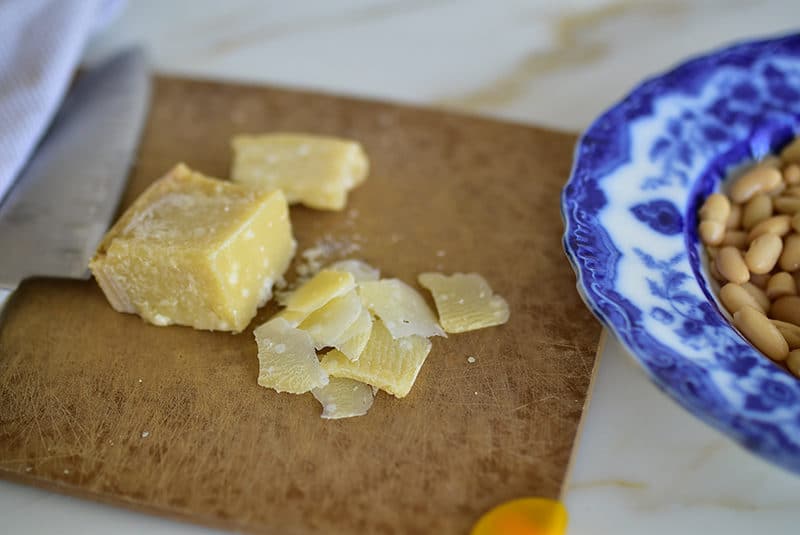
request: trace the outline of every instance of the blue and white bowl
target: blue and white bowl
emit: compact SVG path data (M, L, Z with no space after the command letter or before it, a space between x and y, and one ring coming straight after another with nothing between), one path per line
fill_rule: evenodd
M578 141L572 173L561 197L566 229L563 244L577 274L579 291L591 309L631 352L659 387L694 415L733 438L749 450L795 473L800 473L800 381L759 353L729 324L713 296L703 268L696 229L696 209L731 169L775 151L800 132L800 34L739 44L686 62L665 74L647 80L596 120Z

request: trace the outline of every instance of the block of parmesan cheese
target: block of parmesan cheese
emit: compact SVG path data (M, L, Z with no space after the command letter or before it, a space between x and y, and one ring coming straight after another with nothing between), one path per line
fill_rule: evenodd
M242 331L270 296L273 282L285 272L296 248L291 229L285 197L280 191L266 192L227 182L208 178L180 164L148 188L122 216L104 237L89 267L113 308L121 312L136 313L148 322L158 325L180 324L203 330Z
M233 181L250 184L270 190L282 189L289 203L301 203L312 208L326 210L342 210L346 204L348 192L366 179L369 165L367 157L361 145L354 141L316 135L280 133L254 136L244 135L236 136L232 141L234 156L231 177Z

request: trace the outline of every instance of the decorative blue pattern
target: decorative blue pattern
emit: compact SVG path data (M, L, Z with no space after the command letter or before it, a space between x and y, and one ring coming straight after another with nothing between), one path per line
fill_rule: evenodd
M647 224L654 230L663 234L671 235L680 234L683 230L683 218L675 205L668 201L662 199L658 199L645 203L635 204L631 209L632 213L641 221Z
M571 178L562 193L562 209L566 227L563 244L578 276L578 288L591 309L624 343L659 387L692 413L760 456L800 474L800 381L769 361L743 339L722 315L703 274L696 230L696 210L702 201L734 167L776 150L800 132L800 34L740 44L690 61L661 76L645 81L623 100L597 119L578 141Z

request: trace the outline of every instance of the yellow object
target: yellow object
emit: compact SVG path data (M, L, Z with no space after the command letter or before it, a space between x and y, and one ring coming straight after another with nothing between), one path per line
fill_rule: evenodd
M278 318L282 318L286 320L292 327L297 327L309 315L305 312L293 311L292 310L284 309L271 318L273 319Z
M352 361L340 351L334 349L325 354L321 362L322 367L330 376L349 378L374 386L400 398L408 394L431 348L431 343L428 339L418 336L411 336L394 339L381 320L374 320L371 334L366 346L357 361Z
M470 535L565 535L567 526L567 511L561 502L544 498L522 498L499 505L482 516L472 530Z
M338 419L365 415L374 402L374 394L371 386L351 379L332 377L327 385L312 390L312 395L323 405L322 419Z
M339 271L344 271L352 273L357 283L378 280L380 277L380 270L363 261L355 259L348 259L335 262L327 267L327 269Z
M287 392L295 394L301 394L327 385L329 381L328 375L323 371L315 351L313 340L309 334L293 327L283 318L275 318L255 329L254 334L258 347L259 370L258 385L274 389L279 392Z
M500 295L494 295L487 281L480 275L476 273L456 273L450 276L439 273L422 273L418 278L421 285L431 291L435 302L441 324L445 331L449 333L458 333L470 331L506 323L509 318L509 308L507 302Z
M355 288L355 281L353 275L347 272L327 270L322 270L289 296L286 303L286 310L301 313L291 315L294 320L301 316L306 317L316 310L321 308L330 301L347 293Z
M400 338L415 335L425 337L446 335L438 323L434 314L420 294L413 288L407 284L397 279L383 279L378 281L366 281L359 284L359 292L365 305L378 316L394 338Z
M200 329L242 331L270 296L273 282L285 272L295 250L286 200L280 191L269 193L205 177L180 164L145 191L106 234L89 266L112 307L118 311L138 314L148 322L158 325L181 324Z
M330 137L294 134L270 134L257 136L236 136L232 141L234 159L231 176L233 181L255 185L269 190L282 189L290 203L299 202L312 208L327 210L341 210L345 206L348 192L366 179L369 165L367 157L361 145L357 142Z
M343 334L359 317L364 308L358 295L354 289L345 294L331 300L323 306L313 312L297 327L309 333L314 340L316 349L320 349L333 346L335 342L341 338Z
M340 339L331 344L353 362L358 359L369 341L373 325L373 320L371 314L366 308L362 308L361 313L355 322L341 335Z

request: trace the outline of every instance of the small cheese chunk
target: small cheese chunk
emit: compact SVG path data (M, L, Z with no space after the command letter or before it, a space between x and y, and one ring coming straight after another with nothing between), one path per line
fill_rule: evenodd
M435 315L428 306L423 297L412 287L397 279L384 279L377 281L365 281L358 286L363 303L381 319L394 338L416 335L425 337L446 335L437 322Z
M350 359L354 361L358 359L363 351L370 337L373 324L372 316L366 307L362 307L361 313L357 319L342 335L339 340L335 341L332 345Z
M438 273L423 273L418 278L421 285L431 291L435 302L441 324L447 333L460 333L503 324L507 322L510 314L507 302L500 295L494 295L487 281L477 273L464 274L459 272L449 276Z
M270 296L273 282L285 272L295 251L286 201L281 191L269 193L206 177L180 164L146 190L106 234L89 266L112 307L119 311L138 314L148 322L158 325L179 324L200 329L242 331Z
M357 293L354 289L341 296L333 299L320 308L313 312L299 325L299 329L308 332L314 340L316 349L333 346L342 336L345 331L358 319L364 308Z
M258 385L274 389L279 392L287 392L295 394L301 394L328 384L329 378L321 366L315 351L313 339L304 331L291 327L287 321L281 318L275 318L255 329L254 334L258 347L259 370Z
M339 271L345 271L351 273L357 283L368 281L374 281L379 279L380 275L380 270L361 260L352 259L338 261L328 266L327 269Z
M322 270L289 296L286 303L287 310L305 314L304 318L330 301L349 292L355 288L355 280L351 273L328 270ZM295 319L302 314L293 315Z
M357 142L330 137L294 134L270 134L257 136L240 135L233 139L234 159L231 176L233 181L255 185L269 190L282 189L290 203L299 202L311 208L327 210L341 210L345 206L348 192L366 179L369 165L366 155L361 145Z
M339 351L334 349L325 354L321 363L322 367L330 376L349 378L375 386L399 398L406 396L415 382L418 373L431 349L431 341L420 336L410 336L394 339L381 320L375 320L368 343L357 361L352 361Z
M351 379L332 377L327 385L312 390L312 395L323 405L322 419L338 419L365 415L372 405L374 400L374 394L371 386Z

